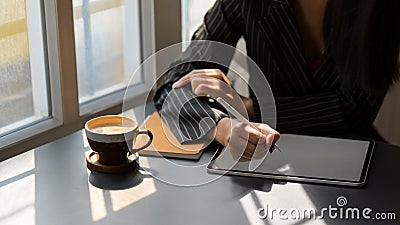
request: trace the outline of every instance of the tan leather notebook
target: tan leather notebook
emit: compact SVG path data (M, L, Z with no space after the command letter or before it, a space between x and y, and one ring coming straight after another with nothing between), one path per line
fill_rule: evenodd
M144 124L141 126L140 130L150 130L153 134L153 141L151 145L147 148L139 152L140 155L147 156L160 156L160 154L165 157L179 158L192 159L199 159L206 145L202 143L194 144L187 144L181 145L172 132L167 126L161 119L159 114L155 112L145 120ZM139 147L145 145L148 141L148 137L145 135L139 135L136 139L134 146Z

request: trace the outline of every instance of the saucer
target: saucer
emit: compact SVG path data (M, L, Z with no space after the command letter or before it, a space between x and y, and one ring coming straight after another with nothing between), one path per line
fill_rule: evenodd
M123 173L132 170L137 170L139 166L138 162L136 161L138 157L137 154L131 155L128 157L126 162L122 164L118 165L104 165L98 162L98 153L91 150L87 152L86 153L86 161L87 167L89 170L103 173Z

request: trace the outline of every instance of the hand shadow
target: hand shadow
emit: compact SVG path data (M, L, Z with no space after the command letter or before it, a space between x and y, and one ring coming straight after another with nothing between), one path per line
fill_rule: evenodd
M238 191L237 186L240 186L241 188L240 196L244 196L249 193L250 190L256 190L264 192L270 192L274 184L283 185L287 184L287 182L277 180L262 178L244 177L238 176L231 176L231 182L237 185L235 189Z
M261 191L265 192L269 192L271 189L274 182L272 180L260 178L253 178L236 176L232 176L231 179L231 181L237 185L238 185L245 189L252 189Z

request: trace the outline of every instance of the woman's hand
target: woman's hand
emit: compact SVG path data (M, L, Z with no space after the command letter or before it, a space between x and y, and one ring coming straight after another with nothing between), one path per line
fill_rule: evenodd
M222 98L234 107L243 115L248 115L249 119L253 119L253 108L252 99L241 96L231 87L231 84L225 75L221 70L217 69L201 69L199 70L194 70L189 73L183 77L173 84L173 88L179 88L191 83L191 88L193 93L197 96L207 96L215 99L218 97Z
M234 100L235 90L231 86L230 82L220 69L201 69L199 70L194 70L189 73L174 83L173 88L179 88L189 84L191 85L192 91L196 96L208 96L214 98L221 97L230 102Z
M254 129L254 128L246 124L233 119L227 118L223 118L218 122L214 140L227 147L232 156L234 160L245 161L250 161L254 156L254 159L260 159L264 157L268 152L271 146L279 139L280 135L279 133L267 125L258 123L252 123L259 129Z
M279 138L281 135L266 124L253 123L258 129L252 127L239 121L228 118L223 118L218 122L214 139L221 144L227 147L235 160L248 161L254 157L255 159L259 159L267 154L272 144L274 144ZM194 70L183 77L173 84L173 88L180 88L190 83L192 91L196 96L208 96L214 98L221 97L244 115L248 114L251 119L254 111L251 99L238 95L236 91L230 86L232 85L220 69L202 69L200 70Z

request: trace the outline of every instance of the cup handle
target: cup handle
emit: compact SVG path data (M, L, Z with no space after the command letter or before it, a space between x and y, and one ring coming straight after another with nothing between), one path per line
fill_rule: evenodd
M153 135L151 131L149 130L145 130L143 131L139 131L137 135L142 135L140 134L148 135L149 139L149 141L143 146L136 149L132 149L130 152L130 154L134 154L146 148L151 144L153 139Z

